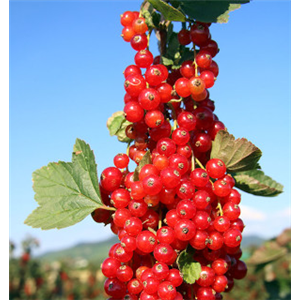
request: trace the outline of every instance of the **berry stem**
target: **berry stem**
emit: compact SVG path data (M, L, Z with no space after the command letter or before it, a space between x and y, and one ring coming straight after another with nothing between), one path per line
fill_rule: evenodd
M220 214L220 216L223 216L223 211L220 201L218 201L217 209L219 210Z
M193 42L193 46L194 58L195 72L195 77L197 77L198 73L198 66L196 62L196 54L197 56L195 45Z
M104 205L98 208L100 208L106 210L112 211L116 211L116 208L115 207L111 207Z

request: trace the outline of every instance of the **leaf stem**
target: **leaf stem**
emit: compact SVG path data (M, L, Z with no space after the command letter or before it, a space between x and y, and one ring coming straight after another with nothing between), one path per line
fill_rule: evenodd
M100 207L99 208L111 211L116 211L116 208L114 207L110 207L105 205Z

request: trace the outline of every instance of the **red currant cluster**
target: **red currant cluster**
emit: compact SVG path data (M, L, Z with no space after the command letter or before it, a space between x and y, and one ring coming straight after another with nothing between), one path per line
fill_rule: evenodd
M211 54L213 42L210 38L208 27L197 23L192 26L190 31L181 31L178 35L180 43L192 42L197 45L205 48L200 50L189 67L186 61L179 70L170 70L148 51L147 29L140 30L138 25L145 24L145 20L133 12L125 12L121 17L121 22L124 27L123 38L129 42L129 30L133 32L130 42L133 49L137 51L134 64L127 67L124 72L125 82L124 112L127 120L132 123L126 127L126 135L133 142L128 147L127 153L117 154L114 158L114 167L105 168L101 175L100 188L103 204L117 209L112 216L109 210L97 209L92 215L96 222L111 222L111 229L121 241L111 247L108 258L102 263L102 272L107 278L104 287L111 299L172 300L188 299L211 300L223 299L221 293L230 291L234 284L234 279L243 279L248 271L245 263L240 259L242 254L240 246L244 225L240 217L240 207L241 195L234 187L235 181L227 172L224 162L219 159L209 159L212 143L218 131L226 128L214 113L214 103L209 98L207 81L200 77L203 72L215 70L211 58L216 54L216 50ZM199 279L192 285L184 282L177 259L181 252L189 248L193 250L193 260L200 263L202 268ZM129 172L130 159L139 166L136 172ZM190 67L198 72L200 66L200 76L187 76ZM205 31L207 38L199 39L199 32ZM148 152L149 161L139 165ZM205 91L204 99L196 98ZM187 90L184 80L189 88L189 93L183 94Z

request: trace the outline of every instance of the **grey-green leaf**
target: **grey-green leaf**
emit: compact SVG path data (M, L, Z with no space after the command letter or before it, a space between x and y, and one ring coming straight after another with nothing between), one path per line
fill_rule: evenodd
M283 192L283 185L277 182L270 177L265 175L263 171L259 170L251 170L247 171L239 172L235 173L231 173L235 180L235 187L236 187L248 193L259 196L271 197L276 196Z
M222 160L226 165L227 171L232 172L237 172L242 171L251 170L255 168L262 154L261 150L245 138L237 139L226 131L221 129L217 134L212 144L211 154L210 158L218 158Z
M161 0L148 0L148 2L150 2L154 8L161 12L166 20L173 21L185 22L186 20L185 15L180 11L172 6Z
M82 140L76 139L73 151L72 159L72 163L60 161L56 163L50 163L46 166L39 169L33 172L33 189L35 193L35 199L40 206L32 212L25 221L26 224L36 228L46 229L67 227L79 222L97 208L101 207L105 207L101 200L97 171L94 154L89 145Z

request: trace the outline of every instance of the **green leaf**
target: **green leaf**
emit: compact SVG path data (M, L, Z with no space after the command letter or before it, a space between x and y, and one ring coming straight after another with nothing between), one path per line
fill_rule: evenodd
M257 165L257 163L262 155L262 151L245 138L235 139L233 135L224 130L220 130L217 134L212 144L211 154L210 158L218 158L222 160L226 165L227 171L232 172L236 172L250 170L254 169Z
M111 136L115 135L120 129L122 124L125 120L124 112L123 111L119 111L114 113L113 114L109 119L108 117L107 123L107 127Z
M151 153L149 149L144 155L141 160L139 164L136 168L134 172L133 179L135 181L139 181L139 174L142 167L147 164L151 164L152 162L151 157Z
M35 193L35 199L40 206L30 214L25 221L26 224L35 228L40 228L45 230L55 228L59 229L70 226L81 221L87 216L93 212L96 208L105 207L101 200L97 172L97 166L95 162L94 154L89 145L82 140L76 138L72 158L72 163L60 161L56 163L51 163L33 172L33 189Z
M240 189L248 193L260 196L272 197L277 195L283 192L283 186L268 176L265 175L263 171L259 170L250 170L248 171L239 172L235 173L231 173L235 180L235 186Z
M172 6L161 0L148 0L153 6L156 9L163 14L163 15L166 20L173 21L185 22L186 20L185 15L177 9Z
M183 276L184 281L189 284L193 284L200 278L201 268L201 264L193 259L193 254L189 253L185 250L180 253L180 254L177 259L177 264L179 269Z
M213 22L218 23L224 23L228 22L229 14L232 11L240 7L240 4L248 3L251 0L221 0L223 1L217 0L205 0L199 1L181 0L180 5L181 10L190 18L195 19L198 21L209 23Z
M160 58L162 59L162 63L166 66L173 65L173 60L170 59L163 56Z
M119 112L115 112L107 121L107 127L109 130L111 136L115 135L118 139L120 142L124 142L127 143L131 141L126 135L125 131L127 126L133 123L127 121L124 115L124 112L122 111L117 111Z

